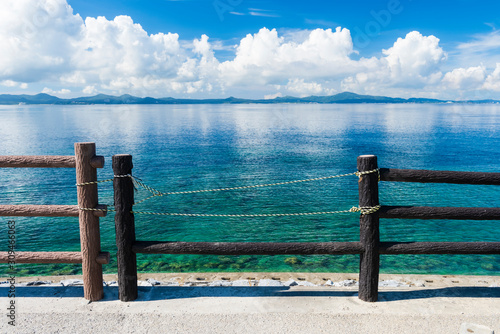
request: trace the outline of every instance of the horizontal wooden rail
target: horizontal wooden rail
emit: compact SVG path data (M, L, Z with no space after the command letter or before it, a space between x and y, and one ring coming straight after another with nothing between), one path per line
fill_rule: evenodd
M323 254L337 255L348 254L362 254L363 250L360 242L336 242L314 243L257 243L249 242L245 243L237 242L171 242L149 241L139 241L134 244L133 249L134 253L157 254L192 254L215 255L272 255L289 254L300 255ZM500 254L500 242L380 242L380 254Z
M402 206L382 206L379 211L379 217L382 218L418 219L441 219L464 220L500 220L500 208L481 208L459 207L424 207Z
M500 254L500 242L380 242L380 253L383 254Z
M74 156L0 156L0 167L29 168L75 168L76 164Z
M359 254L363 252L363 248L361 242L333 242L311 243L301 243L297 242L285 243L245 242L172 242L150 241L136 241L132 248L135 253L162 254L201 254L224 255L268 255L291 254L299 255L312 254Z
M76 161L75 156L0 156L0 169L5 167L10 168L76 168ZM95 168L103 168L105 160L103 156L94 156L91 160L91 166Z
M35 264L42 263L82 263L82 256L81 252L15 252L15 254L11 256L11 261L13 260L17 263L31 263ZM110 260L110 256L109 252L100 252L97 258L96 257L96 262L100 264L108 264ZM9 263L9 256L8 252L0 252L0 263Z
M472 172L448 171L419 170L405 169L380 168L380 181L387 181L411 182L428 183L444 183L465 184L488 185L500 185L500 173Z
M79 217L80 209L75 205L0 205L0 216L4 216L13 217L17 216L30 217ZM105 211L93 211L93 214L98 217L105 217L107 212ZM96 209L106 210L107 206L105 205L98 205Z

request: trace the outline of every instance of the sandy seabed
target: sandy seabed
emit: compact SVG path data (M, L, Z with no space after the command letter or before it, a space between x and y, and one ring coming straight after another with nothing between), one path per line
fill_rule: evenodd
M357 274L315 273L161 273L157 274L139 274L139 298L131 303L118 301L117 275L105 275L104 299L97 302L89 302L83 298L83 289L79 282L82 276L17 277L16 298L8 298L9 288L7 284L0 285L0 307L5 315L0 318L0 332L5 333L461 333L500 333L500 276L380 275L379 301L375 303L362 302L357 296ZM15 326L9 325L8 308L13 299L15 303ZM38 281L53 283L36 286L25 286Z

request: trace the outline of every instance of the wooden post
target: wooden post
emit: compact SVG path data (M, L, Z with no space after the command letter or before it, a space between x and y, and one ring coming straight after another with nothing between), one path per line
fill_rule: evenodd
M363 245L364 251L360 256L359 290L358 297L362 300L370 302L375 302L378 298L379 264L379 212L365 215L361 214L360 219L360 240ZM374 173L366 174L361 176L358 183L359 191L359 207L372 207L379 205L378 188L378 173ZM377 169L377 157L374 155L364 155L358 157L357 162L358 171L362 172Z
M133 164L131 155L114 155L112 158L113 171L115 176L114 181L115 224L116 233L119 295L120 301L132 301L138 298L137 281L137 271L136 254L132 249L135 242L135 227L134 214L132 213L134 200L134 186L131 177L116 177L118 176L127 175L132 173Z
M82 267L84 286L84 296L87 300L94 301L102 299L103 295L103 286L102 265L97 262L97 259L100 254L100 237L99 218L91 211L79 210L80 237L82 258ZM78 184L97 181L97 173L96 168L91 165L96 153L95 143L75 143L76 179ZM98 204L98 195L97 184L91 184L77 187L78 205L81 208L96 208Z

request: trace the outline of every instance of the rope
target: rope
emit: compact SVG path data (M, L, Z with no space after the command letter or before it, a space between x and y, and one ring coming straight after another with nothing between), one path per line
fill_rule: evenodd
M155 215L168 216L177 216L200 217L267 217L290 216L296 216L319 215L331 214L348 213L359 212L364 215L372 214L378 211L382 206L378 205L373 207L354 207L348 210L332 211L317 212L295 213L286 213L264 214L201 214L179 213L161 213L145 211L133 211L130 213L139 214Z
M114 179L115 178L126 177L132 177L132 175L128 174L126 175L114 175L114 177L109 179L99 181L95 181L87 182L76 184L76 186L82 186L96 184L108 182L112 182Z
M112 179L105 179L107 180L95 181L81 183L77 183L76 186L84 186L89 185L102 183L106 182L110 182L114 180Z
M356 207L357 210L352 212L358 212L358 211L363 215L373 214L374 213L378 211L381 207L381 205L377 205L373 207Z
M164 193L158 190L146 185L135 177L129 174L121 176L119 177L130 177L139 185L147 190L154 195L149 198L157 196L184 194L225 191L238 190L254 188L275 186L306 182L316 181L344 177L354 175L361 177L361 176L377 172L379 173L379 168L373 170L361 172L357 171L358 172L329 176L298 180L289 181L273 183L252 185L248 186L231 187L225 188L218 188L202 190L181 191L175 192L166 192Z
M255 188L275 186L292 184L305 182L309 182L344 177L355 175L359 177L376 172L378 173L378 180L380 183L380 171L379 168L362 172L358 171L351 173L329 176L306 179L256 185L210 189L172 192L162 192L145 184L138 178L130 174L120 175L114 175L114 178L131 178L133 182L150 192L152 195L133 204L137 205L155 197L160 197L169 195L186 194L226 191L239 190ZM352 212L361 212L363 214L368 214L374 212L363 213L367 210L372 210L375 208L375 213L379 207L368 208L369 207L358 208L354 207L349 210L305 213L277 214L265 214L243 215L223 215L201 214L164 213L144 212L138 211L132 213L138 213L156 215L185 216L206 217L258 217L281 216L294 216L311 215L328 214ZM77 184L75 186L82 186L113 181L115 179L107 179L100 181L95 181ZM111 209L80 208L80 210L87 211L116 211Z
M135 206L155 197L160 197L169 195L188 194L201 193L212 192L227 191L248 189L255 188L274 186L316 181L337 178L345 177L355 175L359 177L376 172L378 173L378 178L380 182L380 175L378 167L377 169L362 172L356 171L358 172L329 176L298 180L289 181L274 183L252 185L250 186L231 187L223 188L218 188L202 190L183 191L175 192L168 192L164 193L145 184L140 180L130 174L125 175L115 176L116 177L130 177L134 182L148 191L153 195L134 203Z
M104 209L88 208L84 208L78 207L79 210L86 211L100 211L104 212L113 211L115 210L109 209Z
M350 174L345 174L347 175L351 175L353 174L359 177L362 177L360 176L365 175L377 172L379 176L379 182L380 180L380 168L379 168L371 170L362 172L358 171Z
M265 187L284 185L305 182L318 181L327 179L338 178L346 176L355 175L355 173L351 173L347 174L337 175L333 176L321 177L309 179L290 181L274 183L266 184L261 184L248 186L244 186L227 188L221 188L202 190L185 191L164 193L161 195L189 194L194 193L225 191L238 190L254 188Z
M141 180L134 176L130 174L120 175L114 175L114 178L104 180L98 181L94 181L76 184L76 186L82 186L101 183L113 181L115 177L116 178L122 178L129 177L133 179L133 181L153 194L157 196L173 195L178 194L189 194L194 193L213 192L222 191L239 190L253 188L274 186L292 184L297 183L317 181L335 178L339 178L348 176L355 175L359 177L376 172L378 173L378 179L380 182L380 173L379 168L368 171L358 172L329 176L298 180L264 184L260 184L248 186L233 187L223 188L218 188L202 190L181 191L175 192L166 192L164 193L141 182Z

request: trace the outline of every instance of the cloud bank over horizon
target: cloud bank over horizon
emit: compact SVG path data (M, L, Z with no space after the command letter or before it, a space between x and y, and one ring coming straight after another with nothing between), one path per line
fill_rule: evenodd
M417 31L412 31L399 38L376 56L364 57L354 47L350 29L344 28L304 30L280 35L276 29L262 28L256 33L245 35L234 48L234 56L224 61L218 59L216 54L221 42L211 43L208 35L189 41L183 41L176 32L149 34L129 16L117 16L112 21L104 17L88 17L84 19L69 6L65 0L5 0L0 3L0 44L4 50L0 53L0 90L37 91L60 96L94 95L98 93L161 97L220 97L233 96L253 98L284 96L330 95L344 91L366 94L405 97L430 97L446 99L492 98L500 95L500 33L495 30L489 34L471 37L471 42L461 44L452 50L444 50L437 36L425 36Z

